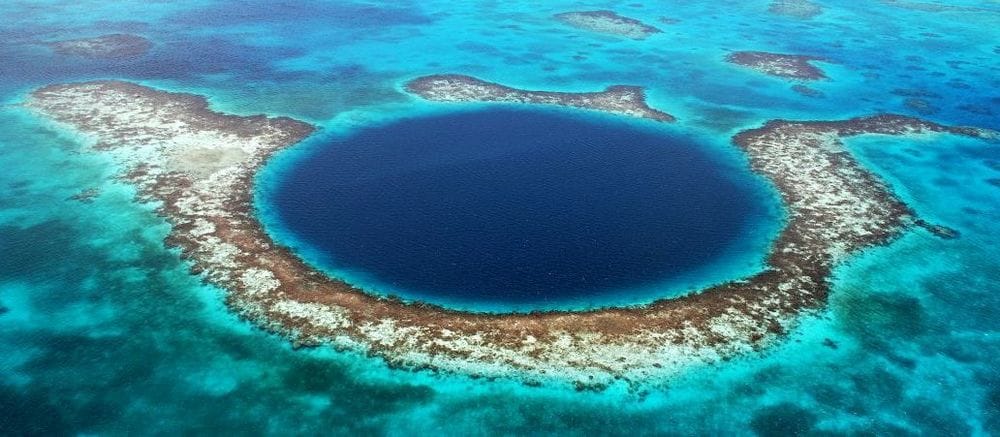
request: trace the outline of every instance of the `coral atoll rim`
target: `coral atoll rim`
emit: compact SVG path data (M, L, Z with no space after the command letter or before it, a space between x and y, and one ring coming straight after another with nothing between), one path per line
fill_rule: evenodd
M251 205L253 176L272 154L309 136L314 127L288 118L244 117L212 112L202 97L161 91L127 82L106 81L47 86L32 93L26 105L34 110L97 139L91 150L109 155L122 168L122 177L136 186L142 200L158 202L158 212L173 225L168 244L179 247L207 280L227 290L227 305L244 317L299 344L327 343L378 355L396 365L418 368L426 367L486 376L515 376L530 380L556 378L596 387L618 378L635 381L668 376L692 364L722 359L762 347L788 330L801 312L820 307L826 300L831 269L850 255L868 247L886 243L917 222L914 213L878 177L858 164L843 148L841 138L863 134L904 135L943 133L980 137L988 134L977 129L948 127L905 116L883 115L830 122L771 121L762 127L741 132L732 140L748 157L752 170L775 184L789 217L768 255L766 271L679 298L659 301L643 307L525 314L474 314L374 297L312 269L290 251L273 243L256 219ZM668 116L638 104L633 90L607 90L628 105L609 107L600 95L520 91L462 76L432 76L409 83L408 90L434 100L472 100L550 103L604 110L666 121Z

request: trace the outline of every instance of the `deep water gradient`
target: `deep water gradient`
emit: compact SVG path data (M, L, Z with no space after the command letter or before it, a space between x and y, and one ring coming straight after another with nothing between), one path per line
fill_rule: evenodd
M318 148L284 171L278 187L268 198L268 208L276 208L282 226L313 251L327 255L334 268L364 273L374 282L403 297L448 302L535 304L569 302L659 283L718 260L769 215L750 184L740 184L725 172L732 171L691 140L588 115L577 116L555 111L502 108L411 118L361 131Z

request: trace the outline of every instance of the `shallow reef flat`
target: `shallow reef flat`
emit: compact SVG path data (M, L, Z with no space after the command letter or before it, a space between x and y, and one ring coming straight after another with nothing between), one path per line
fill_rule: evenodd
M588 11L568 12L555 14L554 18L570 26L592 32L619 36L639 40L645 39L653 34L660 33L659 29L632 18L622 16L612 11L606 10Z
M768 11L773 14L799 19L805 20L813 18L819 15L823 12L822 6L811 1L807 0L773 0L769 6Z
M788 221L767 255L767 269L755 275L642 307L524 314L481 314L375 297L311 268L286 248L275 245L262 229L251 204L254 174L274 152L297 142L314 131L310 125L287 118L245 117L214 113L199 96L160 91L126 82L90 82L46 87L33 92L26 104L29 108L94 138L91 151L109 155L120 166L122 178L136 185L141 199L159 204L159 212L173 225L168 244L179 247L205 279L227 290L227 304L240 315L300 345L330 344L384 357L390 364L408 368L430 368L491 377L511 376L530 382L557 380L576 384L578 388L599 388L619 378L634 384L665 378L685 368L757 350L784 337L802 312L821 307L826 302L831 269L848 257L868 247L887 243L918 222L914 213L879 178L859 165L843 147L841 138L859 135L956 135L983 137L992 134L977 129L948 127L904 116L884 115L830 122L773 121L735 136L733 142L747 154L752 170L774 183L788 212Z
M802 80L817 80L826 78L825 72L810 63L813 61L824 61L824 58L802 55L782 54L754 51L739 51L729 54L726 58L727 62L750 68L762 73L777 77Z
M130 34L109 34L96 37L58 41L46 44L53 49L56 53L81 57L99 59L126 58L138 57L148 52L152 47L152 43L142 36Z
M405 87L407 91L428 100L447 102L499 102L545 104L588 109L666 122L676 121L672 115L649 107L646 103L643 88L635 86L616 85L599 92L578 93L522 90L464 75L446 74L420 77L407 83Z

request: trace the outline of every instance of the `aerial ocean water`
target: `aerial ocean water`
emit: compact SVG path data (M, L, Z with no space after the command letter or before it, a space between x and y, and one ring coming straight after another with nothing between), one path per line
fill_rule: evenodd
M808 18L772 13L769 1L657 2L348 2L198 1L138 2L13 0L0 3L0 361L0 435L373 433L379 435L612 434L860 434L995 435L1000 427L1000 144L965 138L864 136L845 140L852 155L884 180L922 218L958 231L958 238L944 239L913 229L886 246L869 249L835 269L828 306L809 315L780 344L730 360L694 367L668 380L585 391L557 383L529 386L519 381L390 368L381 358L323 347L300 349L239 319L224 306L224 291L191 274L178 250L163 246L170 227L151 204L139 204L108 158L85 151L93 140L55 125L20 106L30 92L48 84L111 78L205 96L217 112L289 116L319 126L318 133L272 160L257 180L257 212L277 240L298 249L307 261L385 294L478 310L573 308L641 303L754 272L784 217L770 185L748 169L745 156L729 141L734 134L774 119L837 120L889 111L947 124L1000 129L1000 4L993 1L814 1L823 11ZM567 215L561 224L598 223L593 235L610 235L609 229L646 229L651 238L615 240L633 256L595 288L553 279L544 286L553 295L585 290L584 296L506 301L468 298L470 280L497 284L494 270L446 277L446 262L486 263L488 259L441 258L407 265L419 247L397 247L402 252L361 251L369 236L460 251L476 246L476 239L444 241L416 226L385 230L416 207L435 225L458 209L471 214L454 224L491 223L483 215L557 214L573 202L608 198L623 193L603 205L609 211L633 211L628 217ZM671 125L577 110L425 101L405 92L404 83L420 75L460 73L524 89L587 93L618 84L644 86L649 105L678 117ZM772 77L724 61L733 50L812 55L828 79L805 82ZM590 32L554 20L555 13L607 9L661 29L642 41ZM48 43L109 34L137 34L152 42L147 54L95 59L56 52ZM313 242L286 212L312 196L326 196L325 221L358 225L347 230L319 226ZM450 171L419 172L425 163L405 159L415 146L403 140L453 124L456 141L436 143L420 156ZM394 188L374 210L332 208L355 192L387 184ZM667 238L670 224L706 222L715 247ZM521 143L502 160L493 151L515 135L553 138L540 153ZM566 126L566 137L534 125L515 132L504 116ZM646 247L673 242L684 250L662 258L634 255ZM525 187L543 188L532 201L490 210ZM583 248L594 259L566 265L585 270L623 257ZM673 271L683 251L700 252L709 264ZM470 144L470 135L491 127L512 134ZM466 202L444 212L433 209L436 194ZM532 271L502 279L538 283L550 272ZM553 229L502 227L559 241ZM385 172L382 184L365 186L365 168ZM489 180L489 169L524 173L510 186L509 172ZM681 208L636 206L664 198ZM561 154L571 154L576 167L560 167ZM337 185L334 175L351 176L350 184ZM668 189L691 182L686 195ZM554 263L559 253L534 253ZM630 185L632 177L660 184Z
M736 162L727 163L701 150L706 148L687 138L575 111L493 109L405 119L336 139L319 135L297 155L279 158L259 181L258 209L266 218L276 239L314 257L313 263L373 292L477 311L568 309L644 303L757 272L782 217L770 191Z

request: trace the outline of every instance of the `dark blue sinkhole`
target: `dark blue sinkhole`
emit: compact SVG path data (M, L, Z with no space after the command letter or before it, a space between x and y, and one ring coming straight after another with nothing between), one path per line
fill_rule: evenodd
M385 294L446 305L533 308L569 307L588 302L627 301L628 290L648 289L719 262L738 248L760 250L752 257L763 258L763 247L745 244L763 223L775 221L755 181L744 170L725 164L707 148L684 138L594 115L573 115L561 111L502 108L407 119L362 130L311 148L275 175L261 202L278 241L293 246L322 268Z

